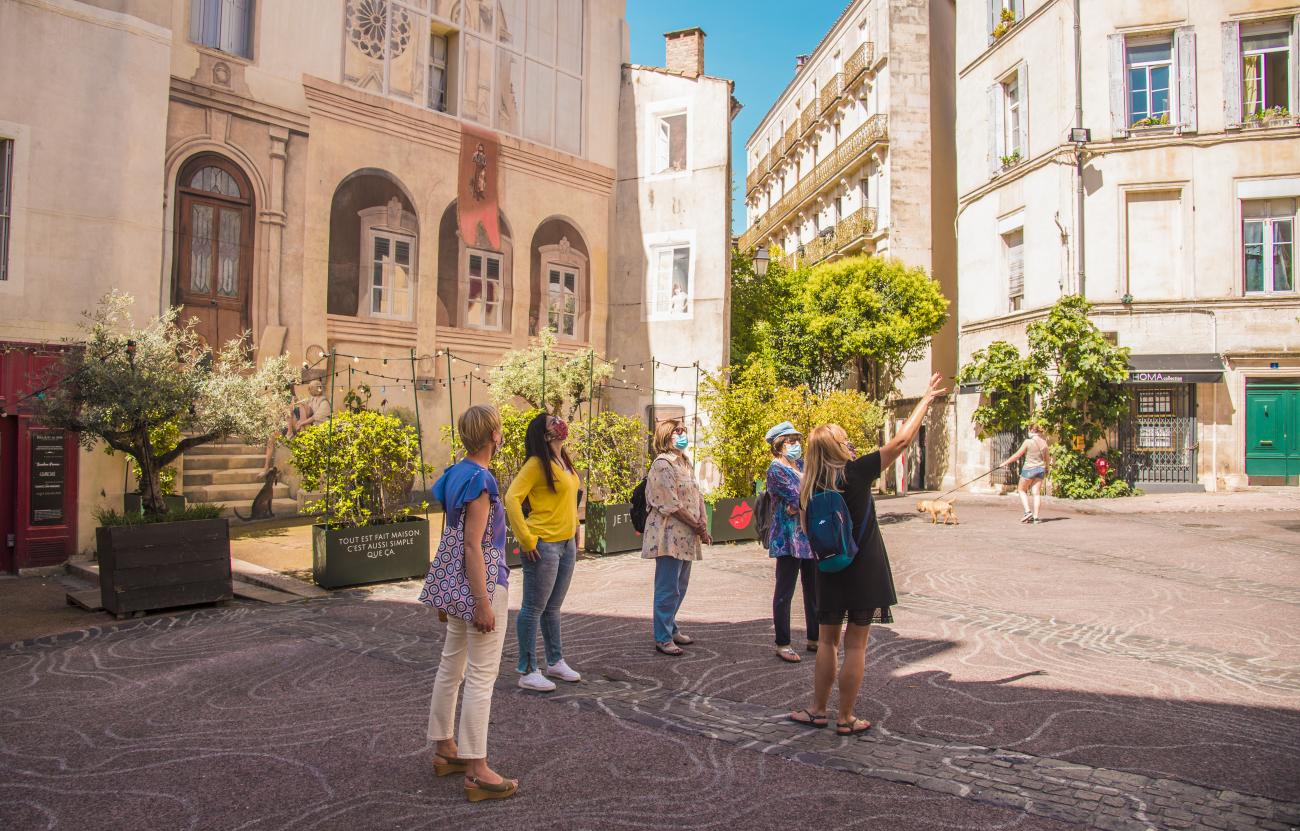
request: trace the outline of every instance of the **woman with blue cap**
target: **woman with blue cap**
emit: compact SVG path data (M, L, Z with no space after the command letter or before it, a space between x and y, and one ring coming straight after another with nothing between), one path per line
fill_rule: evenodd
M816 612L816 560L800 522L799 496L803 471L801 435L791 422L785 421L771 428L765 436L773 457L766 472L766 488L771 497L772 519L768 548L769 554L776 562L776 581L773 599L773 616L777 657L791 663L801 662L801 656L792 649L790 626L791 608L796 582L801 582L803 598L808 651L816 652L818 631Z

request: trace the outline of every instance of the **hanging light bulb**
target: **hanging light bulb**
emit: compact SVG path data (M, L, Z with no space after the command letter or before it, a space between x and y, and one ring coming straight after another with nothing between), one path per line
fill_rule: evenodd
M358 361L358 356L354 355L352 357L353 363L357 363Z

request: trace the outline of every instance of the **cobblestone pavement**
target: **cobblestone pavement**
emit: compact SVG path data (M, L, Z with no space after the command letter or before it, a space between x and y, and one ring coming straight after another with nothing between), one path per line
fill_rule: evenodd
M960 502L961 527L932 527L893 499L881 505L900 598L894 626L873 628L866 683L853 708L876 725L868 736L850 739L784 722L785 711L809 704L812 661L787 665L774 657L769 616L772 563L757 546L714 547L696 567L682 613L682 626L699 640L682 659L653 652L648 619L652 565L634 554L580 562L565 608L566 659L585 673L585 681L543 697L514 687L514 636L508 638L493 716L493 762L522 780L521 798L486 809L466 807L454 783L428 776L423 727L442 634L408 582L277 607L230 607L163 617L0 646L0 828L425 828L526 823L535 828L785 829L815 823L824 828L1293 828L1300 824L1300 597L1300 514L1255 510L1193 518L1178 514L1090 515L1060 512L1040 526L1020 526L1011 502Z

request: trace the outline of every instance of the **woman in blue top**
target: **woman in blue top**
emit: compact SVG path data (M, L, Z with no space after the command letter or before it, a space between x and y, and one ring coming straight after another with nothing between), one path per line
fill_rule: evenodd
M502 425L496 409L480 405L469 408L458 420L457 429L468 456L445 471L432 490L445 509L443 537L420 596L420 601L439 608L448 622L446 638L434 685L427 735L436 745L434 764L438 776L464 772L464 793L470 802L514 796L519 783L495 772L486 764L487 739L492 693L499 669L508 620L508 567L505 562L506 518L497 482L487 467L502 443ZM463 680L465 686L459 723L459 745L453 735L457 698Z
M818 627L816 613L816 561L800 522L799 495L803 471L801 435L788 420L770 429L765 436L773 457L767 470L766 489L772 500L772 520L768 546L769 555L776 559L776 582L773 600L773 616L777 656L786 662L797 663L803 659L791 647L790 619L792 603L796 582L801 581L808 651L816 652L818 640Z

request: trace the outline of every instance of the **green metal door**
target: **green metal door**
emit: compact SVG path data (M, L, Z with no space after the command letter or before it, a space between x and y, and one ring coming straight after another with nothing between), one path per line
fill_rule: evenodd
M1251 477L1277 478L1286 484L1300 483L1300 384L1262 384L1248 386L1246 406L1246 474Z

